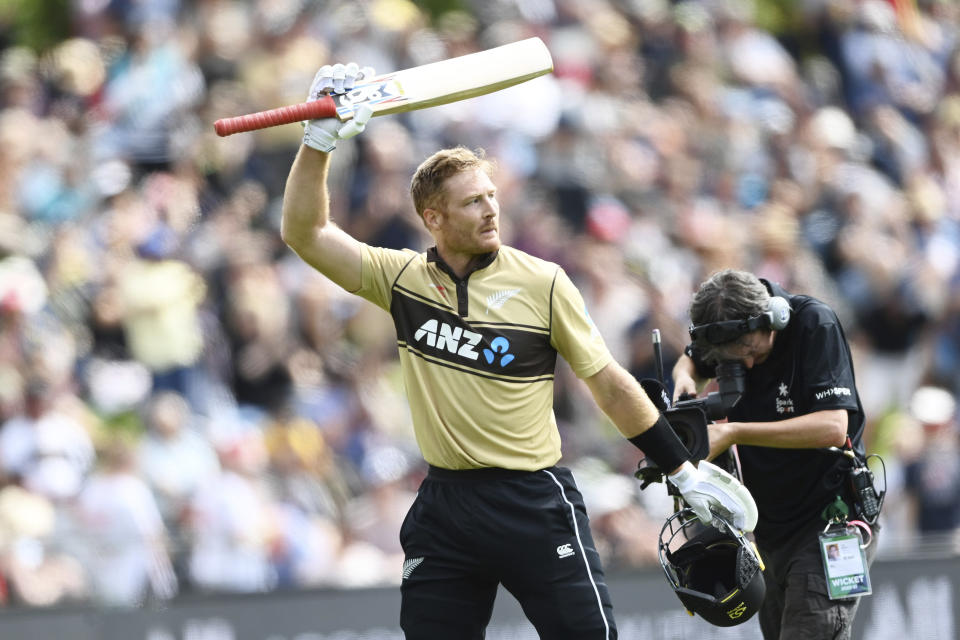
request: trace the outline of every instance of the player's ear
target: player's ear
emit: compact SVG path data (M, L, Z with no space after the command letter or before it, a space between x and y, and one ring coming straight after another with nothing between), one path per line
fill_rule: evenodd
M437 229L442 221L442 214L437 210L432 208L428 208L423 211L422 216L424 223L428 230L433 230Z

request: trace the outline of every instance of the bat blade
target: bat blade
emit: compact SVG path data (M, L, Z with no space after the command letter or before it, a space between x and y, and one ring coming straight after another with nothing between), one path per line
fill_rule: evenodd
M222 136L315 118L336 117L342 121L350 120L360 104L368 104L376 116L427 108L495 92L551 72L554 66L549 51L540 38L534 37L486 50L382 75L356 85L350 92L314 101L216 121L214 125L217 134Z
M333 97L339 119L344 120L352 118L355 108L364 103L369 104L376 116L432 107L491 93L529 80L552 71L553 65L550 53L541 39L535 37L494 48L383 75L358 85L350 92Z

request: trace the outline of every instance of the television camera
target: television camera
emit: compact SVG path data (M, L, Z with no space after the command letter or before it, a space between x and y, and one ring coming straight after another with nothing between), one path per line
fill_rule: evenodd
M653 343L655 362L658 379L641 379L641 385L663 414L695 462L707 458L710 450L707 422L722 420L737 403L745 390L746 367L739 361L721 361L716 367L717 391L712 391L703 397L681 396L676 403L671 404L664 382L662 354L659 329L653 329ZM635 476L642 481L641 489L646 488L650 483L663 481L664 472L645 457L639 461ZM739 478L732 455L727 451L713 462Z

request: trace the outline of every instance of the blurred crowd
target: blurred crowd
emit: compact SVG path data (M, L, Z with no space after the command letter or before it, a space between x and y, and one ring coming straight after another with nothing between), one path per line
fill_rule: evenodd
M858 385L868 416L867 447L885 460L887 552L894 553L920 540L950 541L960 526L960 463L956 403L960 384L960 8L950 0L475 0L415 3L408 0L62 0L4 3L0 21L0 602L41 607L75 601L125 607L182 594L398 584L402 558L396 533L422 475L398 368L395 333L389 315L327 283L282 244L278 229L284 180L303 133L296 124L220 138L212 130L215 119L302 101L320 64L354 61L386 73L538 35L553 52L555 73L486 97L373 120L363 135L338 147L332 169L333 218L372 245L423 250L429 243L408 199L409 177L422 159L441 146L483 147L496 162L504 242L562 264L578 285L612 352L639 378L657 376L651 332L660 329L668 368L685 344L689 295L717 267L740 267L836 306L855 351ZM562 362L557 377L557 416L565 442L563 464L572 467L582 487L600 550L611 567L641 567L655 561L657 534L672 506L661 484L642 491L632 477L638 455L597 412L582 385ZM38 6L55 7L59 21L36 15ZM39 40L31 18L55 31Z

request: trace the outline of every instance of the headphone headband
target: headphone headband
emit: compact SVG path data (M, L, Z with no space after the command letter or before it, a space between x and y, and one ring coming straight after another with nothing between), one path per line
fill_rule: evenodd
M731 342L746 334L759 329L768 329L779 330L786 327L790 319L791 309L788 302L782 297L774 296L769 299L767 311L759 315L744 319L725 320L695 326L691 325L689 329L690 337L694 342L707 343L711 345L719 345Z
M764 322L765 314L745 319L721 321L690 327L689 332L691 339L695 342L705 342L712 345L718 345L731 342L742 336L755 330L768 327L770 322Z

